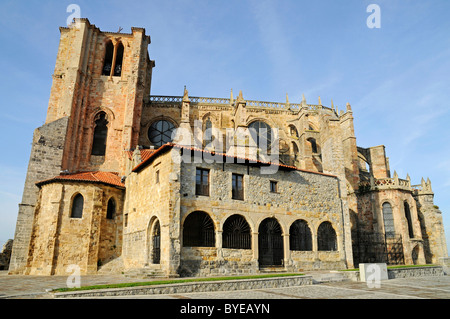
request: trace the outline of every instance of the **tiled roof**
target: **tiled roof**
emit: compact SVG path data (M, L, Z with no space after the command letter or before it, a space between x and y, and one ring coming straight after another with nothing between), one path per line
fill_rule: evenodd
M167 143L156 150L150 154L146 160L143 159L141 163L136 166L132 171L135 172L139 171L151 162L152 158L153 159L164 150L172 148L185 149L197 152L208 153L217 156L229 157L230 158L239 159L264 165L275 165L282 168L310 173L332 177L337 177L334 175L311 171L298 168L294 166L290 166L279 163L274 163L242 157L231 155L225 153L213 152L197 148L180 145L172 143Z
M121 182L121 177L118 176L118 173L112 172L106 172L95 171L91 172L82 172L70 174L62 174L46 180L36 183L37 187L48 183L62 181L87 182L100 183L123 188L125 187L125 184Z
M142 149L140 150L141 154L141 158L143 162L144 161L148 159L155 151L156 153L156 149ZM129 159L132 160L134 151L126 151L126 153Z

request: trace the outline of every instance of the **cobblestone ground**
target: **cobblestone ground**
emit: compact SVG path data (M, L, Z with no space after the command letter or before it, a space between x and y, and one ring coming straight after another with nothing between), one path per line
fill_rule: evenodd
M135 299L450 299L450 276L437 276L435 277L422 277L399 279L393 279L386 281L382 281L380 288L369 288L366 283L349 281L343 282L332 282L306 286L270 289L261 289L241 291L175 294L169 295L155 295L116 297L120 299L130 298ZM42 298L49 298L48 294L45 293L47 289L66 287L67 276L60 276L45 277L41 276L9 276L4 272L0 272L0 298L29 299ZM88 285L140 281L149 281L148 279L144 280L129 279L122 276L100 275L86 276L81 277L82 285Z

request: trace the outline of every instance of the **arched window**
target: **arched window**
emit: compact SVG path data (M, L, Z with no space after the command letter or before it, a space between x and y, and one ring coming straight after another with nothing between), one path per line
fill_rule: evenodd
M104 64L102 72L102 75L110 76L112 67L114 51L114 46L112 42L113 41L108 41L106 45L105 56L104 60Z
M293 137L297 137L298 139L299 135L298 132L295 126L293 125L289 125L289 127L290 135Z
M212 220L209 215L204 212L197 211L190 214L186 219L183 226L183 247L215 247L215 235L214 224Z
M83 197L81 194L77 194L73 199L72 203L71 212L71 218L82 218L84 202L84 198Z
M294 155L295 160L298 160L299 153L299 149L296 143L294 142L292 142L293 155Z
M251 249L251 234L249 225L243 216L239 215L234 215L229 217L224 224L222 236L223 248L246 249Z
M152 260L153 264L160 264L161 249L160 245L161 241L161 237L160 224L159 220L157 220L153 228L152 239L152 246L153 244L152 253Z
M258 229L259 266L279 266L283 264L284 252L283 243L282 230L281 226L275 218L267 218L262 221Z
M318 250L321 251L336 251L337 249L337 240L336 233L330 222L324 222L319 226L318 231Z
M297 220L291 225L290 230L290 250L299 251L312 251L312 235L309 227L306 221L302 220Z
M264 122L260 121L255 121L249 125L249 129L251 137L255 141L257 148L260 148L264 150L268 150L272 144L272 130L270 126Z
M404 204L404 208L405 216L407 220L408 229L409 235L410 238L414 238L413 226L411 216L410 209L408 204L405 200Z
M106 218L111 220L115 218L116 212L116 204L114 198L110 198L107 205L107 213Z
M391 238L395 237L395 231L393 214L391 204L387 202L384 202L382 206L383 217L385 234L386 238Z
M123 60L124 51L124 47L122 43L120 42L118 45L116 55L116 57L114 69L114 76L121 76Z
M212 122L209 116L208 116L205 121L204 126L204 135L203 137L204 145L208 145L213 139L212 129L213 127Z
M313 154L318 153L318 150L316 140L313 138L309 138L307 141L310 143L312 152Z
M107 126L108 122L106 118L106 113L104 112L100 112L96 117L95 124L93 142L92 150L91 154L94 155L103 156L105 155L106 147L106 143L108 131L108 127Z
M172 133L175 129L175 125L170 122L166 120L159 120L152 123L149 129L148 134L149 139L154 146L159 147L169 142L172 142Z

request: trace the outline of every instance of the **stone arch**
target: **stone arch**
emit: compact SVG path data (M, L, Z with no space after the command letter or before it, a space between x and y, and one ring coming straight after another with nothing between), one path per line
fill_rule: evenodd
M213 220L209 214L203 211L194 211L189 214L184 218L182 230L183 230L183 247L215 247L215 224Z
M258 230L259 235L258 236L259 264L261 266L282 266L283 264L284 253L283 232L281 225L277 219L273 217L268 217L263 220L260 224Z
M337 234L331 222L327 221L323 221L319 226L317 232L317 246L319 251L336 251L338 250L337 243Z
M159 264L161 256L161 224L160 219L157 215L153 215L150 219L147 226L147 260L148 264Z
M313 239L311 229L307 221L303 219L298 219L291 224L289 231L290 250L301 251L312 251L312 241Z
M239 214L233 214L227 218L223 225L222 238L222 248L245 249L251 249L252 231L250 225L245 217Z

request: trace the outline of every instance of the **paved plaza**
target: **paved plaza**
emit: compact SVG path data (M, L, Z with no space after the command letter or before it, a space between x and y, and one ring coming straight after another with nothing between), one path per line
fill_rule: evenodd
M380 288L370 288L366 283L350 281L338 282L324 282L318 284L294 287L233 291L229 291L156 295L109 297L103 297L107 299L117 298L122 299L243 299L450 299L450 276L430 276L426 277L402 278L382 281ZM51 297L46 290L57 288L66 287L67 276L9 276L4 270L0 275L0 298L7 299L47 299ZM139 280L127 278L119 275L95 275L91 276L83 276L81 280L82 286L127 282L150 281L146 279ZM315 277L316 274L307 274Z

